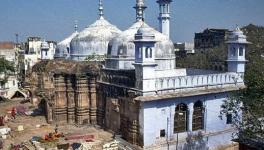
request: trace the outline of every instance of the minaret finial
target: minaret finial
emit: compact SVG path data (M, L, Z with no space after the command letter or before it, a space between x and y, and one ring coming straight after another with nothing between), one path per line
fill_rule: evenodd
M99 10L98 8L99 12L99 18L102 19L103 19L104 13L103 14L104 7L103 9L103 4L102 0L99 0Z
M136 20L139 21L144 21L144 10L147 8L144 4L144 0L136 0L136 6L134 7L136 10Z
M74 28L75 32L78 32L78 21L76 19L75 22Z

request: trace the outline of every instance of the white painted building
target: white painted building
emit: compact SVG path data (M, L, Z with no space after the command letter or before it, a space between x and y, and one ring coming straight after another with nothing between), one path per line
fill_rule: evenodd
M136 0L136 21L132 26L115 37L109 42L105 68L103 70L108 74L99 82L110 89L117 89L121 87L125 91L134 92L136 96L131 103L139 103L139 115L132 120L128 119L133 125L133 129L137 127L140 129L132 132L133 137L138 135L140 137L132 142L136 143L140 143L143 149L171 149L183 149L186 142L187 133L196 133L201 130L204 141L211 149L232 144L232 133L237 131L231 126L232 120L232 114L219 118L221 106L231 93L245 87L244 83L245 61L245 48L248 43L244 34L238 27L230 33L228 43L228 72L219 72L207 70L199 70L183 68L177 70L175 63L174 47L169 37L170 30L168 25L170 16L169 9L170 0L157 0L161 8L160 11L161 33L147 25L144 19L144 11L146 7L143 0ZM135 73L135 83L128 84L125 73L130 72ZM117 99L117 104L120 100L120 105L127 99L113 95L107 94L110 96L105 99ZM115 123L121 121L115 118L110 121ZM108 115L109 111L105 114L109 116L113 115L118 116L118 113ZM118 74L124 75L119 79ZM126 133L124 129L122 134ZM126 137L126 135L121 136Z
M26 54L30 54L31 55L35 54L38 59L41 59L41 44L42 42L40 37L29 37L26 44Z
M15 72L12 72L0 73L0 81L5 81L6 79L6 82L0 82L0 96L10 99L14 97L17 92L25 97L25 94L19 90L18 83L17 67L18 65L18 49L17 49L15 44L10 42L6 43L0 43L0 57L3 58L13 64L14 68L15 68Z
M41 43L41 60L53 60L54 58L56 47L56 42L50 41L45 41Z

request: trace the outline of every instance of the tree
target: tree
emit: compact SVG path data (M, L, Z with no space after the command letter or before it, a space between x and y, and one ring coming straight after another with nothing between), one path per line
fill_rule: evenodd
M234 93L229 99L225 101L222 107L222 111L221 112L222 116L228 114L232 114L232 118L234 127L236 127L238 131L235 135L238 140L243 142L252 139L257 142L264 143L264 82L264 59L261 55L263 54L264 50L264 27L260 27L253 25L249 25L243 28L244 33L246 33L248 40L253 43L248 46L247 55L248 62L246 66L245 81L246 88L240 91Z
M12 63L8 61L4 58L0 58L0 74L2 77L0 80L0 84L5 84L7 82L8 76L10 73L15 72L15 69L13 63Z
M264 141L264 84L264 58L256 58L256 60L248 65L247 68L248 69L245 75L245 83L247 86L246 88L233 94L229 99L224 102L221 113L223 115L232 114L233 125L238 129L238 133L235 135L241 140L252 139ZM241 115L242 112L242 117Z
M183 150L207 150L210 148L208 148L206 140L204 138L204 136L203 136L201 131L197 132L199 133L195 133L189 132L186 139L186 142L183 147Z

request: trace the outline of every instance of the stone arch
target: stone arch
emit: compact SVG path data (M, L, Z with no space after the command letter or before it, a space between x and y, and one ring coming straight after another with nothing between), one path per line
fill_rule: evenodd
M174 133L178 133L187 131L187 123L188 117L187 119L188 114L187 116L188 106L186 105L187 104L181 103L177 105L175 109L174 122Z
M193 116L192 125L192 129L193 131L200 130L204 129L204 109L202 101L198 100L200 101L195 102L193 108L194 106Z

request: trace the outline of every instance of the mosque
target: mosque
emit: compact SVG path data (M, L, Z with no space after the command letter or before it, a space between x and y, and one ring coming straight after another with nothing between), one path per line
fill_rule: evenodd
M157 0L159 7L159 18L160 28L158 32L144 21L144 11L146 7L143 0L136 0L136 20L126 31L121 31L115 26L109 23L104 17L102 0L99 0L99 19L82 31L74 33L59 44L60 49L56 51L57 58L66 58L75 61L83 61L89 56L94 54L104 57L105 63L98 73L92 76L87 73L79 79L72 74L68 82L68 76L64 74L59 76L56 71L54 77L55 90L57 82L55 81L60 81L57 86L68 86L68 84L73 84L72 88L78 91L71 94L79 94L78 90L81 89L84 95L88 92L88 96L74 96L77 100L72 100L71 109L76 109L76 111L67 112L68 105L67 88L63 88L58 92L59 96L54 96L49 98L56 102L49 106L53 111L50 120L56 122L69 122L73 122L77 120L77 124L97 124L120 135L125 140L133 145L137 145L144 149L180 149L186 142L187 133L195 133L201 131L210 149L216 148L219 146L232 144L232 134L235 130L232 126L232 114L219 118L220 110L224 100L227 100L231 92L245 88L244 82L245 62L246 64L245 53L247 42L246 37L238 27L230 34L228 40L228 72L220 72L205 70L182 68L177 69L173 43L170 39L170 5L173 0ZM79 101L89 101L85 106L87 109L80 106ZM84 113L78 113L80 107ZM93 108L88 109L92 104ZM60 95L64 95L65 100ZM60 113L55 113L59 109Z

